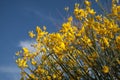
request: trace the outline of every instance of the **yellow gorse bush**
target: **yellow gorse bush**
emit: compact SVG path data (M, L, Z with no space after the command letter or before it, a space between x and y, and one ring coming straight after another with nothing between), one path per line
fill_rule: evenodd
M35 51L30 51L29 49L25 48L24 48L16 53L17 58L16 62L18 66L21 70L21 76L22 74L21 80L119 80L120 78L120 20L120 7L118 3L118 0L112 0L112 4L111 11L110 13L102 14L98 14L95 10L91 8L92 3L88 0L84 0L85 7L84 8L80 8L80 4L76 3L74 9L73 14L74 12L74 16L72 16L68 17L67 21L63 23L61 28L58 32L52 33L47 32L45 26L43 26L42 30L38 25L36 28L36 32L32 31L29 32L29 36L32 38L36 39L36 43L31 45L34 47ZM97 0L96 0L96 4L100 4L99 2L101 1Z

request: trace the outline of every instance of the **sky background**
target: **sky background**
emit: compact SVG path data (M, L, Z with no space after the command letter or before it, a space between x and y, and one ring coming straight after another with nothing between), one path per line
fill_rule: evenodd
M77 0L0 0L0 80L19 80L20 76L19 72L20 72L15 63L15 52L19 51L21 48L22 47L28 47L32 40L30 39L28 35L28 31L35 30L36 26L41 26L41 27L45 25L46 26L48 31L50 32L54 32L57 31L56 24L61 27L61 23L64 21L63 16L69 15L64 11L64 7L68 6L72 6L70 7L73 8L75 2L77 2Z

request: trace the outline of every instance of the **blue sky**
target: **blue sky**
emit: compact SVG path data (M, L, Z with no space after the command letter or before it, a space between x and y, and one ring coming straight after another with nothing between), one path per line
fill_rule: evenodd
M47 30L50 32L53 32L57 30L56 26L54 25L56 24L60 26L60 24L64 21L62 16L64 16L67 14L64 10L64 7L69 6L73 7L75 2L77 2L77 0L0 0L0 80L19 80L20 76L19 72L20 72L15 63L15 52L21 49L22 46L26 46L29 47L28 44L31 43L31 40L28 35L28 31L33 30L35 30L35 28L37 25L42 27L43 25L47 26Z

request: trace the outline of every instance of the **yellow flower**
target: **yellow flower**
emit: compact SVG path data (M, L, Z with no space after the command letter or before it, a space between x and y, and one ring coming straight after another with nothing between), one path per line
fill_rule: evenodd
M57 77L56 74L54 74L52 75L54 79Z
M84 9L80 9L79 12L79 17L80 15L82 19L82 17L85 18L87 17L86 12Z
M109 73L109 67L107 66L103 66L102 71L105 73Z
M46 26L43 26L43 30L45 31L46 30Z
M73 19L71 15L68 19L68 20L70 23Z
M90 55L88 55L88 59L92 61L97 59L99 57L97 53L95 52L94 52Z
M79 20L83 20L81 19L86 18L88 14L86 10L84 9L79 9L79 5L76 4L75 7L74 11L75 17Z
M22 50L23 48L23 54L24 58L28 58L30 56L29 51L27 48L23 47Z
M80 5L81 4L75 3L75 8L78 8Z
M83 41L88 45L90 45L91 47L92 43L90 38L88 38L85 34L85 37L84 35L82 39L81 37L82 41Z
M92 4L90 2L86 0L85 3L86 6L90 6Z
M109 47L109 39L104 37L103 36L103 40L106 46Z
M35 37L35 35L32 30L31 32L30 30L29 35L31 38Z
M113 3L112 10L113 15L117 16L118 15L117 8L116 4L114 4Z
M116 38L116 42L119 43L120 41L120 36L117 36Z
M55 35L57 39L61 39L61 35L59 33L55 33L57 34Z
M92 55L93 58L95 59L99 57L99 56L95 51Z
M51 77L52 76L47 76L47 80L52 80Z
M60 47L61 48L64 50L65 50L65 46L64 42L61 42Z
M120 10L120 6L117 6L117 11L119 14Z
M36 28L36 32L38 33L42 32L41 28L38 26Z
M68 23L63 23L62 26L64 28L68 28L69 29L71 25L70 22L66 22Z
M90 9L89 13L92 15L95 15L96 11L95 13L94 9Z
M58 54L61 50L61 48L57 46L56 46L53 48L54 52Z
M30 80L31 80L32 77L32 80L38 80L38 78L34 75L36 74L29 74L30 78Z
M27 62L25 59L21 59L19 57L16 61L17 65L21 68L27 68L28 67Z
M102 20L102 16L101 15L97 15L96 18L96 19L101 21Z
M33 58L31 62L32 65L36 65L37 63Z
M24 53L29 53L29 52L28 48L22 47L24 48L22 48Z
M33 79L35 78L35 75L33 74L28 75Z
M77 15L78 15L79 11L79 8L75 8L74 10L74 14Z
M117 58L116 60L118 64L120 64L120 60Z
M46 52L46 48L42 48L42 50L45 54Z

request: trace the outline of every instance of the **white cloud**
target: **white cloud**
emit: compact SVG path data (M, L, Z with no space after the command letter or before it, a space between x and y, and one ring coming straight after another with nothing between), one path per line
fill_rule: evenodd
M29 49L31 51L35 51L35 49L30 45L35 44L35 41L31 41L27 40L28 41L20 41L19 46L20 47L25 47Z

